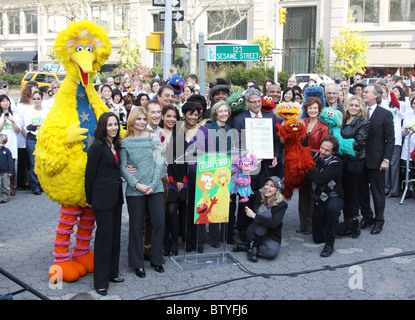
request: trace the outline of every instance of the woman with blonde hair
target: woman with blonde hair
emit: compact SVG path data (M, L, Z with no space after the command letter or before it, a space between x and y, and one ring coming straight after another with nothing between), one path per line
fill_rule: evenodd
M260 191L260 203L256 202L254 207L258 208L254 211L248 207L244 207L246 215L254 220L252 224L248 227L247 234L250 242L247 254L248 259L254 262L260 257L271 260L275 258L279 252L281 243L281 237L282 221L288 206L281 192L284 188L283 182L278 176L267 177L265 185Z
M351 96L345 103L343 113L344 113L343 124L341 130L341 134L344 139L354 138L354 142L353 147L356 152L355 156L345 155L342 157L343 163L343 171L342 182L344 193L344 206L343 210L344 218L344 223L339 225L337 233L340 235L350 235L356 239L360 234L359 222L358 218L359 212L358 187L358 181L364 165L365 159L365 147L370 125L365 104L361 97L357 96Z
M121 160L121 173L127 183L126 192L125 192L129 216L129 241L128 252L129 266L135 269L136 275L141 278L145 277L144 263L144 254L143 231L146 208L148 206L152 228L150 257L151 265L158 273L165 272L162 266L163 244L163 240L165 224L164 203L164 190L162 179L164 172L164 147L158 135L146 130L148 121L148 115L147 111L144 107L138 106L132 109L127 120L127 136L122 140L120 156ZM135 173L131 173L127 168L127 164L137 169Z

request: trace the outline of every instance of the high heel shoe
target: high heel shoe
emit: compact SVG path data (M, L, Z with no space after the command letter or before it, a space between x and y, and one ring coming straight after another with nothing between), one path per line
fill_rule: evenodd
M154 265L151 261L151 266L153 267L156 272L160 273L164 273L164 269L163 266L158 266Z
M108 295L107 294L107 290L105 289L96 289L96 292L101 295L104 296Z
M141 278L144 278L146 275L144 268L136 268L135 271L136 275Z
M116 283L120 283L124 281L124 278L116 277L115 278L111 278L110 281L111 282Z

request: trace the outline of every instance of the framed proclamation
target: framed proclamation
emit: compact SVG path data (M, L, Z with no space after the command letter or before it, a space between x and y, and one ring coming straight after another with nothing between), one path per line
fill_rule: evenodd
M245 145L247 150L251 153L256 155L258 159L274 159L274 149L273 151L274 142L272 122L272 118L245 118Z

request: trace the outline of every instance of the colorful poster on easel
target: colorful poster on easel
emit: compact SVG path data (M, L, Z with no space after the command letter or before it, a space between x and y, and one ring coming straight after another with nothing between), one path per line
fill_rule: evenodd
M231 155L223 154L206 154L198 156L198 163L197 167L195 201L194 220L194 224L219 223L225 223L229 221L230 186L232 161L231 160Z

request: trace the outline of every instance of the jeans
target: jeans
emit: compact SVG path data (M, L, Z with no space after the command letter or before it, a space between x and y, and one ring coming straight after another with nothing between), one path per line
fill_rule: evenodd
M34 153L36 144L36 140L28 139L26 141L26 147L27 149L30 162L30 168L29 173L31 180L31 189L33 192L40 191L40 184L37 176L34 171L35 161L35 157L33 153Z

